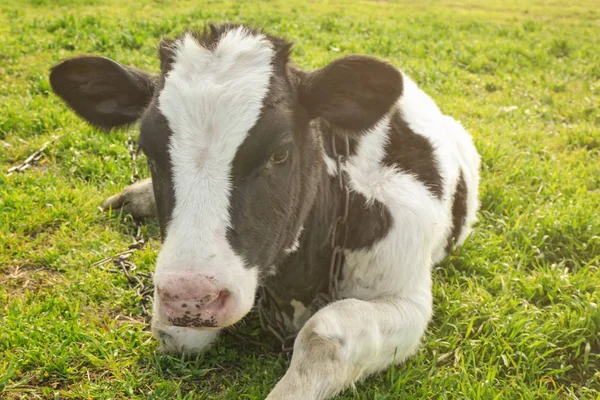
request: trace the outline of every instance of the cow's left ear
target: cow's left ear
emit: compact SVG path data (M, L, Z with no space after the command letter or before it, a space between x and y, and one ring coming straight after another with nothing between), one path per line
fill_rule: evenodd
M401 95L403 90L403 81L401 73L390 64L371 57L355 55L342 58L333 62L321 69L307 74L303 77L299 90L299 101L307 111L310 118L323 117L332 123L342 128L352 131L361 131L371 127L388 112Z
M135 68L122 65L108 58L96 56L79 56L61 62L53 67L50 74L50 82L54 92L58 95L81 117L99 128L107 130L131 124L137 121L142 115L152 98L156 84L157 78L153 75Z

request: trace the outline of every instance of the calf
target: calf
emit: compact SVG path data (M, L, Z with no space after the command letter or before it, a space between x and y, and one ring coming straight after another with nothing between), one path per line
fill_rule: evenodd
M152 178L108 200L107 205L133 205L149 215L156 210L164 242L156 263L153 332L166 352L199 352L207 348L221 329L239 321L253 306L258 287L265 286L280 302L283 298L289 328L299 330L290 367L268 399L326 399L365 376L402 361L415 352L432 314L431 268L466 238L476 217L479 157L470 137L456 120L443 115L433 101L409 78L389 64L366 56L346 56L310 73L293 66L289 60L290 42L241 25L214 25L202 33L187 32L175 40L163 40L160 45L160 74L154 75L101 57L85 56L65 60L53 68L49 79L55 92L81 117L105 131L140 122L139 144L148 160ZM330 236L337 217L342 211L345 188L337 183L342 173L349 190L347 228L343 267L339 281L339 298L312 315L308 305L318 293L327 291L331 255ZM348 155L338 164L332 148L343 149L348 141Z

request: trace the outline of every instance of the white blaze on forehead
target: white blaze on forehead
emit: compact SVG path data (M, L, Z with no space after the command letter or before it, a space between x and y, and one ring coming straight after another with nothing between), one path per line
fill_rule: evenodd
M267 93L272 72L273 45L265 36L254 34L241 27L225 32L212 49L203 48L189 33L177 42L173 49L174 58L171 71L166 75L165 84L158 98L159 108L167 120L172 133L169 144L169 150L173 171L175 205L163 248L157 264L157 274L166 268L172 272L176 269L193 270L213 276L224 285L247 285L235 280L246 277L248 289L254 289L257 271L245 269L242 260L227 243L226 232L230 224L229 209L231 186L230 177L232 162L238 149L259 118L264 99ZM249 296L248 292L237 295Z
M159 97L159 108L166 118L173 133L170 139L170 152L174 178L176 204L172 222L177 226L177 219L183 215L186 221L200 216L204 231L211 234L224 229L228 222L228 201L230 189L230 167L236 152L259 117L264 97L267 92L271 75L273 51L271 44L264 36L250 35L243 27L228 32L221 38L214 50L203 48L190 34L184 37L175 50L173 68L167 75L164 87ZM193 206L194 216L189 212Z

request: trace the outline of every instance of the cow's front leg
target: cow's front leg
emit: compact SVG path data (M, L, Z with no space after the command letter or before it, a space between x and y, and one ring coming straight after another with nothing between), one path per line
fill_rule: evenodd
M381 370L396 362L401 362L416 351L432 313L431 289L428 284L422 291L415 291L410 296L401 298L386 298L370 301L347 299L333 303L318 312L305 324L295 341L293 355L289 369L267 398L269 400L316 400L327 399L356 382L360 378Z
M116 211L121 211L131 215L136 219L156 218L157 214L154 195L151 178L148 178L135 183L124 188L122 192L107 198L102 204L102 209L107 209L111 208Z

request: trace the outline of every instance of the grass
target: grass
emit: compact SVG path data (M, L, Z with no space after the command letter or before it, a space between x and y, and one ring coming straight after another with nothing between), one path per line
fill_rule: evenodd
M366 380L340 399L600 399L600 217L600 13L594 1L548 2L539 0L410 2L406 1L306 2L300 0L243 2L141 0L134 2L110 0L4 0L0 6L0 362L0 398L175 398L262 399L285 371L287 361L226 336L205 356L187 361L159 354L146 328L137 296L124 277L93 267L92 263L128 247L132 225L126 216L105 214L97 208L103 199L128 185L131 169L126 146L127 132L102 135L80 121L49 91L48 68L59 59L82 53L96 53L155 72L158 68L155 50L159 38L189 27L202 27L206 21L240 21L262 26L296 41L294 56L297 64L311 69L344 54L356 52L382 56L407 72L434 98L445 112L456 117L470 130L483 157L480 222L465 246L434 269L435 314L419 353L407 363ZM142 270L151 272L160 241L156 224L142 228L150 243L131 258ZM23 173L5 174L46 142L50 142L41 161ZM252 316L237 329L259 340L268 340ZM138 161L143 175L148 173L142 160Z

